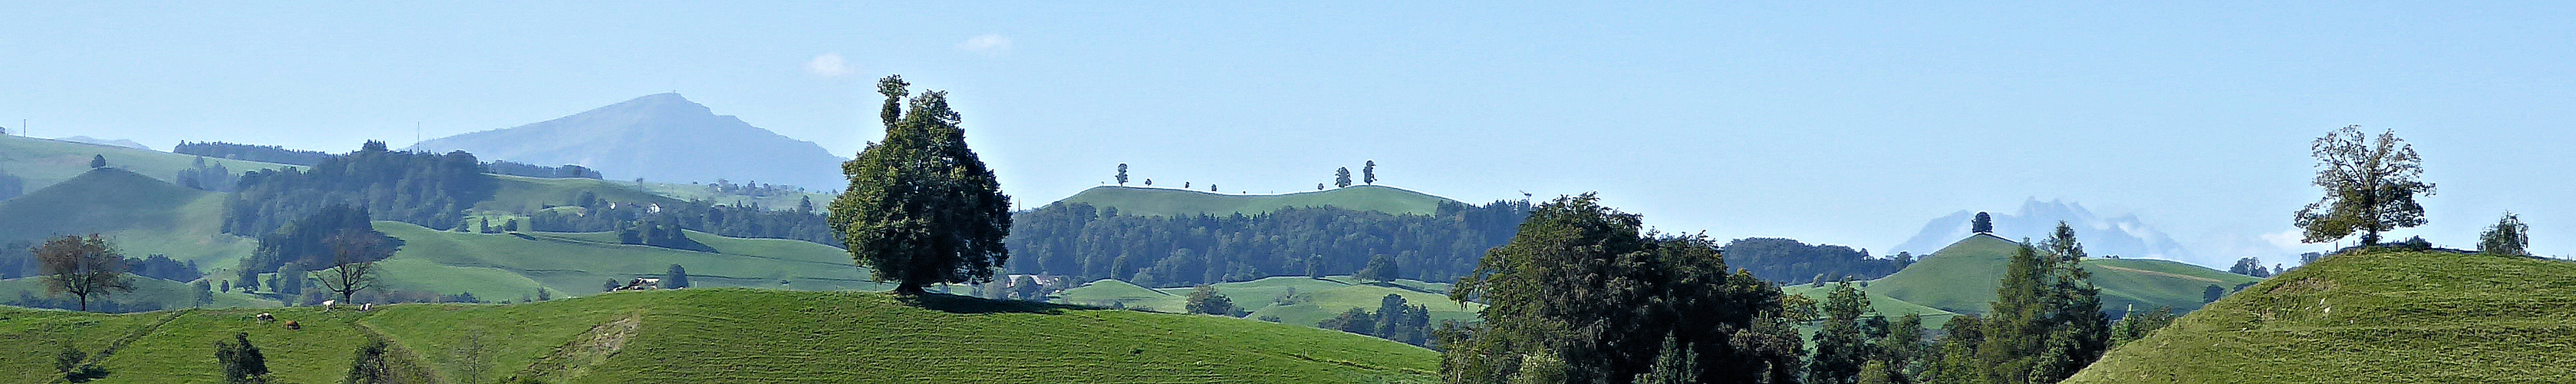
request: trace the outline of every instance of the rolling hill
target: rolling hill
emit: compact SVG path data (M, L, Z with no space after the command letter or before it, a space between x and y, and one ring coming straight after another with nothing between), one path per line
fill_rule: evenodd
M576 164L600 171L610 180L644 179L663 182L714 181L724 178L737 183L749 181L800 186L835 191L846 183L838 169L843 160L814 143L790 138L749 124L732 116L713 114L710 109L672 92L645 96L556 119L513 127L427 140L409 149L439 152L462 149L486 159L497 159L546 166Z
M1475 321L1483 304L1452 302L1447 297L1448 284L1401 280L1386 284L1362 283L1348 276L1317 278L1298 276L1278 276L1251 281L1213 284L1219 294L1226 297L1238 307L1251 311L1247 318L1278 317L1281 323L1312 326L1354 308L1376 311L1386 294L1397 294L1413 305L1422 305L1431 310L1433 324L1443 320ZM1057 296L1059 302L1085 305L1106 306L1117 305L1125 308L1177 313L1185 311L1185 300L1194 288L1188 287L1149 289L1118 280L1104 279L1066 290Z
M2354 382L2563 383L2576 376L2576 262L2435 252L2380 251L2333 256L2285 273L2184 316L2170 326L2108 352L2103 359L2070 378L2067 383L2331 383Z
M0 244L16 241L40 242L43 238L57 235L99 233L109 237L126 257L139 258L152 254L162 254L181 261L196 261L204 270L226 267L255 250L256 240L220 233L225 195L186 188L117 167L94 169L29 194L0 202Z
M1907 314L1921 314L1925 325L1929 329L1937 329L1958 314L1940 309L1901 300L1871 291L1865 286L1859 286L1869 302L1871 311L1875 314L1892 320ZM1805 296L1820 303L1827 299L1834 288L1833 284L1829 283L1821 288L1800 284L1781 287L1783 294Z
M1353 210L1374 211L1400 215L1427 215L1435 213L1441 204L1458 202L1446 198L1398 188L1373 185L1359 185L1320 191L1269 195L1226 194L1171 188L1104 186L1091 188L1059 201L1054 204L1080 203L1102 208L1117 208L1121 214L1158 216L1256 214L1268 212L1284 207L1330 206Z
M132 148L5 135L0 135L0 171L26 179L25 190L33 191L73 178L89 171L88 162L95 156L103 156L112 167L121 168L164 181L171 181L180 170L193 168L194 156ZM218 159L207 159L209 165L220 163L230 170L237 172L293 166L258 162Z
M615 233L556 233L534 232L482 234L439 231L401 222L377 221L374 228L405 242L387 265L386 284L444 294L467 292L492 300L521 297L541 286L567 296L597 294L606 280L662 276L673 263L681 265L689 271L691 283L701 287L753 287L810 290L877 290L891 287L866 280L867 276L842 249L796 240L731 238L690 231L687 236L716 250L712 253L619 243Z
M1904 301L1958 313L1983 313L1994 299L1996 286L2018 243L1991 235L1978 234L1956 242L1887 277L1869 282L1868 291ZM2201 307L2205 288L2212 285L2228 288L2262 279L2166 260L2089 258L2082 261L2084 266L2092 275L2092 282L2102 289L2103 306L2116 317L2131 307L2141 311L2170 305L2178 311L2189 311Z
M193 383L220 380L211 343L243 331L264 353L274 380L299 383L338 382L345 374L359 345L369 338L387 340L395 369L438 382L455 382L478 371L486 382L509 376L541 378L548 383L759 382L905 383L934 382L1251 383L1322 382L1436 382L1438 354L1422 348L1342 332L1213 316L1178 315L1060 305L991 301L934 294L910 301L879 293L692 289L625 293L515 305L415 304L385 306L370 312L300 308L171 311L118 315L0 308L0 349L44 352L0 354L0 382L47 382L57 341L69 340L110 373L102 383ZM305 325L299 331L251 318L262 311Z

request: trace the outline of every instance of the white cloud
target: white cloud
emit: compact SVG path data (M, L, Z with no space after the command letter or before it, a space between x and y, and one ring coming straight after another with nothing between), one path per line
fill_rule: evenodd
M857 73L856 68L849 64L846 59L836 53L826 53L815 57L804 65L804 69L811 74L827 78L846 76Z
M987 56L996 56L1006 53L1011 47L1012 43L1010 39L998 34L986 34L971 38L957 45L957 49L983 54Z

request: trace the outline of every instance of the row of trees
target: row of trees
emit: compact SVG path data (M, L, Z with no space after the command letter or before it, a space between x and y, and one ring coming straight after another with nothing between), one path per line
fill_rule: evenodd
M1319 323L1318 327L1377 337L1418 346L1430 347L1434 337L1429 311L1426 306L1410 304L1406 299L1396 294L1388 294L1381 299L1381 306L1374 311L1361 308L1353 308Z
M586 191L567 204L580 209L543 209L530 214L528 221L530 230L553 232L634 232L640 240L629 244L657 244L643 239L653 238L651 231L664 231L664 238L679 236L678 228L732 237L794 239L836 246L843 244L823 216L809 209L789 210L773 210L755 204L721 205L695 200L669 205L654 203L616 202L601 199ZM672 248L697 249L682 246Z
M1015 273L1066 275L1084 281L1111 277L1149 286L1175 286L1245 280L1278 275L1337 275L1358 272L1383 255L1391 264L1391 277L1443 282L1468 272L1486 250L1507 241L1530 208L1527 202L1507 201L1478 206L1446 204L1431 215L1400 215L1326 207L1288 208L1256 215L1141 216L1080 204L1058 204L1016 214L1013 234L1004 242L1012 253L1022 256L1008 268Z
M1730 241L1722 248L1730 267L1749 271L1756 277L1778 284L1806 281L1818 283L1841 280L1868 280L1886 276L1904 268L1915 261L1911 253L1900 253L1892 257L1881 258L1873 257L1866 251L1845 246L1818 244L1811 245L1793 239L1775 238L1747 238Z

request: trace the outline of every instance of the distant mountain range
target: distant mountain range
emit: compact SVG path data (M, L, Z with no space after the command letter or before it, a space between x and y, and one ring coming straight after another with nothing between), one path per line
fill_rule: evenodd
M148 150L156 150L148 146L128 139L119 139L111 140L94 138L86 136L71 136L54 139L56 140L92 144L123 147L130 148Z
M711 182L721 179L736 183L782 184L821 190L837 190L846 183L838 167L843 160L813 142L793 139L743 122L734 116L713 114L710 109L674 93L649 95L552 120L503 129L469 133L424 141L409 149L439 152L462 149L486 160L502 160L546 166L576 164L601 172L608 180L644 179L657 182Z
M2008 239L2044 239L2060 220L2076 229L2077 236L2089 255L2182 260L2192 254L2169 236L2132 215L2104 218L2076 203L2062 200L2042 201L2030 199L2016 212L1990 212L1996 235ZM1964 210L1929 221L1916 235L1888 252L1903 251L1921 255L1936 251L1970 234L1970 223L1977 212Z

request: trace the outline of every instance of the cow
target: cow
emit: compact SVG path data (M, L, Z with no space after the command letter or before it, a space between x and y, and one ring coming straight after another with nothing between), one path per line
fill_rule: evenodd
M300 324L298 321L290 320L283 325L288 329L293 330L300 330Z
M275 322L275 317L270 313L261 313L256 315L256 319L264 323L271 323Z

